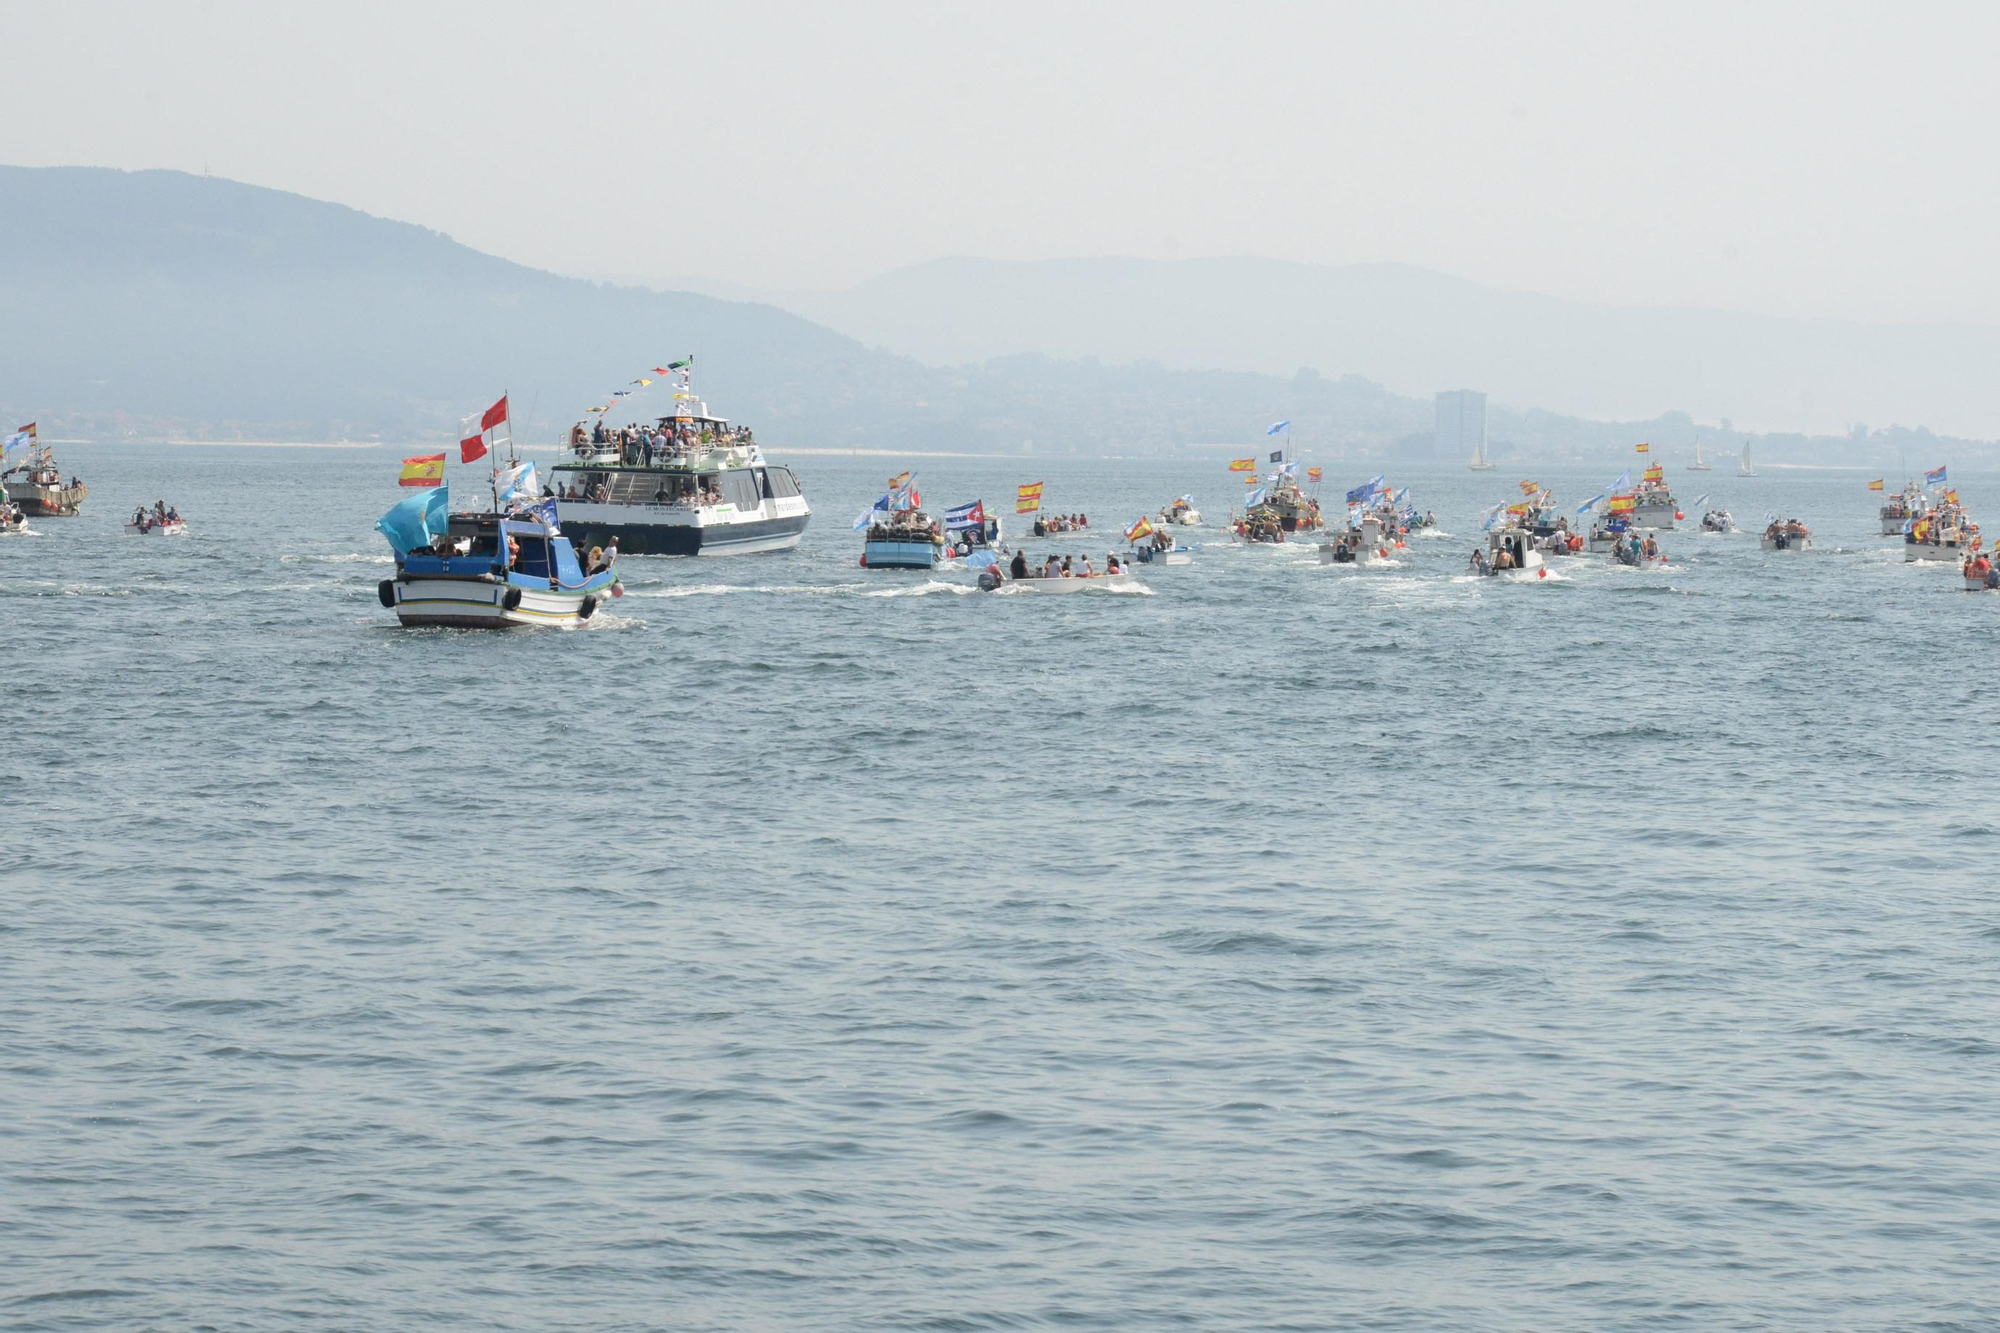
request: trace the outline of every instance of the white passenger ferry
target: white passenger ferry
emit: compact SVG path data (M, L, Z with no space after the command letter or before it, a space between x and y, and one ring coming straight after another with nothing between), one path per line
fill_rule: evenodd
M675 395L676 411L646 430L573 427L566 460L551 469L561 526L586 549L616 539L623 555L720 555L792 549L799 544L812 513L791 468L767 461L750 431L710 413L683 371L682 391Z

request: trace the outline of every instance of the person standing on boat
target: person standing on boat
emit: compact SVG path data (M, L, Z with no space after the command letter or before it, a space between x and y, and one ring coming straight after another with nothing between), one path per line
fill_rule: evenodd
M1016 551L1009 567L1009 577L1015 580L1024 580L1030 577L1029 566L1025 551Z

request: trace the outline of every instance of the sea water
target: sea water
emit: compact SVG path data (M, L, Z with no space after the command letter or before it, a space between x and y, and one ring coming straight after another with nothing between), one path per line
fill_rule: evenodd
M1965 594L1954 567L1906 566L1858 472L1670 474L1735 513L1745 535L1663 534L1667 570L1562 559L1534 586L1467 578L1479 515L1521 478L1436 464L1395 475L1443 525L1380 569L1321 567L1311 546L1234 547L1218 526L1242 491L1221 462L794 458L817 514L800 551L759 557L621 560L628 593L579 632L403 631L375 597L392 566L371 522L395 500L396 449L70 447L61 456L93 488L83 515L0 540L7 720L0 970L0 1323L15 1329L1443 1329L1992 1328L2000 1305L2000 834L1990 682L2000 597ZM980 498L1009 522L1013 486L1043 480L1050 509L1090 513L1090 533L1026 542L1033 556L1121 548L1113 530L1188 490L1211 522L1193 566L1144 570L1131 594L979 595L966 572L864 572L851 520L907 465L934 509ZM185 539L123 536L132 505L165 497L189 518ZM1767 512L1809 521L1817 550L1767 555L1756 539ZM1612 478L1603 467L1527 470L1572 507ZM1974 514L1996 512L2000 478L1962 478ZM1379 469L1324 463L1330 498Z

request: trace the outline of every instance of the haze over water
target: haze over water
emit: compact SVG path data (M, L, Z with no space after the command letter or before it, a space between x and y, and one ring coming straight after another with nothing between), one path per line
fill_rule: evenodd
M1961 593L1953 570L1904 566L1857 474L1797 473L1706 482L1747 527L1771 509L1812 522L1820 550L1779 559L1747 537L1666 536L1674 570L1642 574L1578 560L1538 587L1461 579L1479 512L1514 484L1454 467L1399 476L1452 533L1377 571L1320 568L1306 548L1206 548L1193 568L1145 573L1146 595L973 596L960 576L861 572L849 523L893 469L888 460L797 459L817 516L801 552L764 558L622 562L630 594L579 633L403 632L375 602L396 450L68 449L93 491L83 516L0 542L12 709L0 1095L0 1307L10 1328L1003 1329L1994 1327L2000 1211L1993 872L2000 825L1981 786L1996 756L1979 686L2000 599ZM918 481L937 507L1046 478L1051 508L1090 511L1100 560L1115 526L1190 488L1214 521L1237 489L1218 466L922 460ZM191 518L186 541L126 541L116 530L133 502L165 496ZM1541 474L1571 506L1610 476ZM1989 511L2000 482L1964 477L1967 505Z

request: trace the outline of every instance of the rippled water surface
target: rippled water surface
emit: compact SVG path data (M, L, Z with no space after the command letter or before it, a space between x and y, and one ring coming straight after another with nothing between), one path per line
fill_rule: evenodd
M1669 571L1570 560L1539 586L1461 578L1477 517L1515 478L1439 466L1403 475L1449 530L1381 570L1321 568L1308 548L1208 547L1131 595L979 596L963 574L864 573L848 523L902 461L796 458L818 516L799 553L623 564L630 594L581 632L400 631L375 600L397 451L73 447L63 459L93 485L85 516L0 540L9 727L0 949L0 1325L25 1329L1480 1329L1993 1328L2000 1303L2000 912L1990 677L2000 598L1962 593L1953 569L1905 567L1857 473L1710 474L1715 499L1752 525L1769 509L1813 522L1820 550L1772 557L1750 537L1668 536ZM1002 500L1023 480L1110 528L1186 489L1216 518L1238 489L1215 464L916 461L931 501ZM122 537L131 504L166 496L191 517L184 542ZM1573 505L1611 471L1540 471ZM1991 516L2000 478L1964 477L1966 502Z

